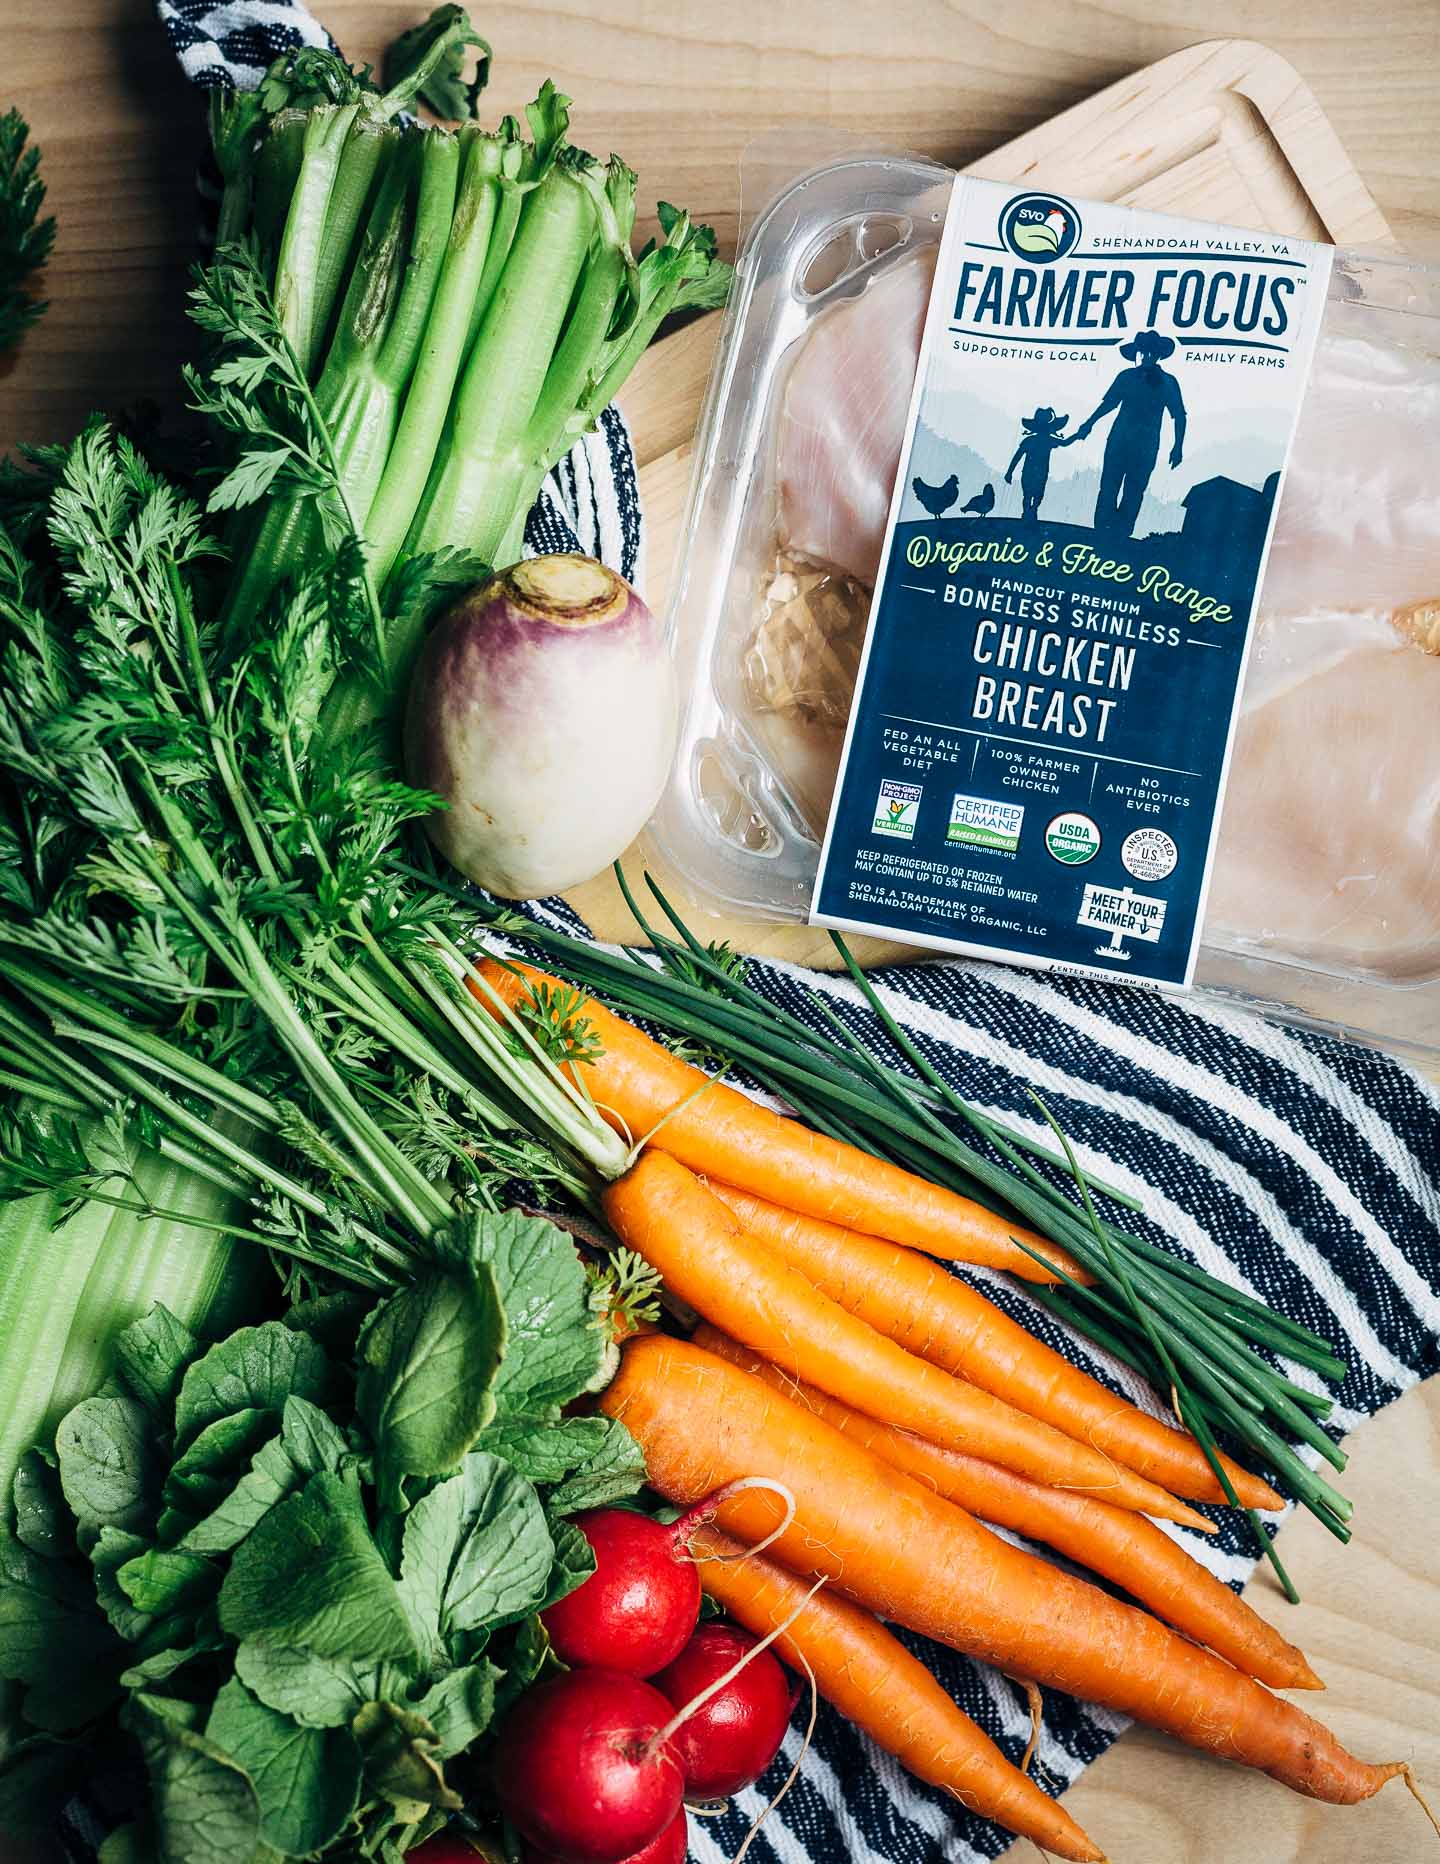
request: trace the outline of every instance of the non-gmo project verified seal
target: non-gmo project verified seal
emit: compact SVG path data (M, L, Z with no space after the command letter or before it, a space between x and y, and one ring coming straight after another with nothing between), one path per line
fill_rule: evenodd
M1025 806L958 794L953 797L946 841L1013 854L1018 846Z
M886 780L880 783L872 829L872 833L909 839L914 836L919 804L923 793L921 786Z

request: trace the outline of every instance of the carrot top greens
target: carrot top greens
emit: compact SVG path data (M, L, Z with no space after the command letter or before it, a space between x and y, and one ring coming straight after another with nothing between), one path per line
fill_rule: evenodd
M40 217L46 190L39 174L39 151L27 145L30 130L18 111L12 110L0 117L0 352L12 346L41 315L46 305L32 296L29 287L33 274L45 264L55 240L54 217Z

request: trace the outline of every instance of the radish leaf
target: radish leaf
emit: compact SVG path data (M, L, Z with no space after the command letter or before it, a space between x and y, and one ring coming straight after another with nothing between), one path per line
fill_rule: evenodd
M240 1765L252 1783L260 1807L260 1837L286 1855L303 1856L325 1847L343 1828L358 1804L361 1772L360 1752L348 1730L305 1728L261 1702L239 1681L232 1678L218 1693L206 1727L206 1737Z
M474 1271L425 1275L377 1309L361 1332L357 1409L375 1441L386 1504L395 1503L400 1477L439 1475L455 1469L495 1412L494 1383L506 1345L506 1325L493 1275L482 1263Z

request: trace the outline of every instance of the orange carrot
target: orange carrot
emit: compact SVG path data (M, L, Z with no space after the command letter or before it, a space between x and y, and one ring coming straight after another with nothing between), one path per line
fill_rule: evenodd
M954 1702L928 1669L867 1611L827 1589L814 1596L772 1647L793 1667L812 1672L818 1692L918 1778L951 1793L970 1810L1032 1840L1044 1851L1084 1864L1103 1864L1103 1854L1063 1809L1026 1776ZM742 1546L707 1527L692 1539L705 1591L743 1626L762 1638L789 1617L804 1600L806 1585L789 1572L759 1555L736 1561Z
M914 1251L798 1214L713 1181L709 1187L754 1235L831 1298L912 1353L1092 1445L1143 1476L1190 1500L1225 1502L1226 1496L1198 1444L1187 1434L1146 1415L1035 1338L968 1283ZM1265 1482L1223 1458L1241 1505L1272 1510L1283 1507L1283 1499Z
M814 1412L855 1443L981 1519L1038 1540L1116 1584L1165 1621L1272 1688L1323 1689L1302 1652L1151 1521L1107 1503L1041 1486L994 1464L934 1446L909 1433L881 1424L813 1387L798 1382L707 1324L691 1335L692 1343L738 1366Z
M796 1209L953 1260L985 1264L1033 1281L1056 1281L1012 1239L1019 1238L1079 1281L1091 1279L1067 1253L1049 1240L965 1198L761 1106L675 1056L591 998L579 1010L601 1040L604 1053L586 1065L585 1083L600 1109L638 1144L663 1125L663 1146L692 1169ZM533 985L553 985L559 981L523 963L510 968L488 958L478 968L485 983L512 1008L524 1001ZM481 1002L489 1003L481 984L472 977L469 987Z
M641 1446L652 1485L674 1503L692 1503L740 1475L764 1475L792 1492L796 1515L774 1543L773 1557L797 1573L824 1573L864 1607L1014 1674L1131 1715L1200 1748L1265 1771L1301 1793L1341 1804L1368 1798L1405 1766L1363 1764L1303 1711L1142 1611L1002 1540L960 1509L851 1442L814 1414L712 1354L662 1335L624 1348L620 1372L599 1401L605 1414L623 1420ZM765 1536L785 1518L778 1497L757 1488L722 1505L717 1521L722 1530L749 1544Z
M698 1313L791 1373L872 1414L915 1431L932 1441L982 1455L1044 1482L1095 1493L1129 1508L1152 1512L1212 1531L1212 1525L1170 1495L1089 1446L916 1358L835 1303L746 1232L732 1213L683 1165L653 1147L602 1195L604 1211L616 1235L659 1273L669 1289Z

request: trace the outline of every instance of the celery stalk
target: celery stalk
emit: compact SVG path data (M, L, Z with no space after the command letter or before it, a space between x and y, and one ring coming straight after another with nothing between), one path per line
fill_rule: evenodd
M473 348L486 312L494 296L512 247L525 195L518 186L508 185L502 189L485 264L471 309L464 352L467 359Z
M282 112L272 119L256 158L254 185L253 228L268 276L273 276L290 206L294 195L303 156L306 118L300 111Z
M317 267L314 312L317 352L329 331L336 305L354 253L355 240L382 158L392 159L402 145L402 133L393 126L378 124L362 115L352 126L346 139L327 212Z
M470 313L486 268L502 199L502 170L507 161L515 167L519 147L477 131L462 131L463 164L450 238L413 379L408 389L395 440L365 526L374 579L383 584L404 539L432 464L469 338Z
M360 105L317 107L305 120L303 154L281 241L274 290L275 307L280 327L302 368L310 374L320 333L316 327L317 297L326 218L344 147Z
M345 494L355 521L363 526L392 449L401 402L419 353L452 221L459 156L456 139L431 132L385 166L340 313L338 326L316 388L316 403L328 427ZM225 625L244 635L278 584L301 567L323 543L320 517L309 500L295 499L270 503L227 595Z
M189 1171L147 1155L136 1168L136 1189L157 1207L186 1214L203 1227L88 1202L61 1223L55 1199L36 1196L0 1207L0 1395L0 1494L7 1505L17 1461L36 1442L50 1440L61 1415L108 1376L113 1336L159 1301L199 1332L226 1333L253 1309L263 1271L263 1256L229 1241L221 1231L230 1220L243 1221L238 1200L204 1183Z
M524 466L523 442L543 387L590 245L595 216L587 189L567 168L557 166L543 184L525 198L510 256L464 371L443 443L405 546L410 555L458 545L493 563L497 548L512 526L516 488ZM394 663L403 678L415 644L397 642Z

